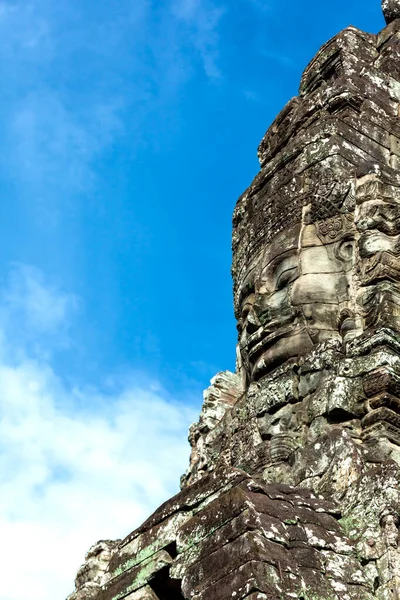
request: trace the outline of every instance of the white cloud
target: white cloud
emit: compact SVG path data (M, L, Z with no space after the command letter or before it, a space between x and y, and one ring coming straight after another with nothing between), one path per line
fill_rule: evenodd
M117 99L97 100L90 108L76 105L72 108L67 106L68 101L60 94L44 86L27 94L15 102L10 113L7 132L10 173L17 184L29 194L29 202L34 203L37 219L47 226L52 226L61 220L61 212L63 208L74 209L78 195L89 194L95 187L98 180L94 161L106 150L124 129L118 113L121 107Z
M202 60L205 73L211 79L217 79L221 77L221 72L218 64L219 54L219 43L218 28L225 11L222 6L218 6L210 1L200 0L176 0L174 6L174 12L176 17L188 26L191 42L199 54Z
M118 388L112 382L108 391L69 387L42 356L29 356L21 345L16 352L15 341L3 328L3 341L0 358L0 529L2 536L0 555L3 573L0 600L34 600L52 600L64 597L73 590L74 575L89 546L99 539L116 538L126 535L146 518L151 510L177 490L179 477L187 465L188 449L186 438L188 424L195 416L192 408L171 400L166 392L156 382L138 383L134 379L122 381ZM3 292L2 314L12 319L23 310L28 316L25 323L40 323L35 335L40 336L47 325L46 314L52 329L68 320L72 296L65 295L53 286L46 289L46 280L36 271L22 266L12 277L11 289ZM50 297L54 303L54 310L47 304ZM11 309L14 298L17 308Z
M70 335L70 317L80 311L80 300L73 294L68 294L60 291L56 284L47 282L39 269L27 265L15 264L10 270L7 278L0 290L0 350L3 343L3 353L8 359L20 360L28 354L38 358L50 360L53 351L73 345Z
M53 332L58 331L65 323L70 313L78 308L80 300L74 295L61 292L54 283L50 285L44 278L40 270L34 267L25 265L15 265L10 272L9 280L6 287L0 291L0 299L2 308L7 314L7 321L23 322L26 334L27 330L37 333ZM7 325L3 314L3 328Z
M98 182L99 174L96 169L96 160L115 143L124 132L123 111L138 100L133 90L132 78L138 63L131 60L129 53L146 24L148 5L147 0L138 0L132 10L126 5L124 15L118 20L116 11L105 15L78 1L60 0L56 6L49 0L12 0L0 2L0 47L3 87L0 114L3 125L0 137L3 147L4 176L11 180L30 206L34 206L34 218L47 225L56 225L61 219L60 213L65 206L75 209L79 194L92 192ZM118 71L124 69L125 82ZM133 34L128 43L127 31ZM131 74L128 66L133 62Z
M14 0L0 3L0 47L3 88L0 115L4 131L0 131L3 150L4 177L12 180L20 192L34 207L34 219L52 227L61 221L60 213L65 206L76 208L77 196L93 192L101 177L96 161L127 134L131 140L132 151L142 144L148 144L147 119L166 101L177 94L199 63L209 79L218 79L221 75L219 63L219 25L224 11L216 0L173 0L165 10L146 0L121 0L120 10L93 11L89 3L66 0L57 3L57 11L50 0Z

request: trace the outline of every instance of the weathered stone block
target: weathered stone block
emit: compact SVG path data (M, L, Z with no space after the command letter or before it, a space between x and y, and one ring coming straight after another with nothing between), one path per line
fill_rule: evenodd
M142 588L133 593L126 596L126 600L158 600L158 598L154 592L149 586L146 586Z
M238 470L226 467L221 468L195 483L165 503L137 529L121 542L120 547L122 548L138 536L166 519L176 513L193 509L198 506L209 497L226 486L233 485L246 478L246 475Z
M194 563L210 555L218 549L234 540L246 532L257 531L265 538L288 547L290 542L289 528L279 520L270 516L258 513L252 508L248 508L236 518L220 528L197 544L189 547L186 551L179 555L175 561L171 569L171 576L178 579L182 578L186 569Z
M165 568L169 568L173 561L171 557L166 551L162 550L154 556L129 570L123 572L103 585L97 600L121 600L137 590L145 586L155 575L158 572Z
M121 546L119 552L114 554L109 563L108 571L111 577L114 577L149 559L161 550L176 542L177 529L191 517L191 512L184 511L174 514L169 518L135 538L130 542Z
M262 561L286 572L297 573L297 565L290 552L282 546L266 539L256 532L248 532L209 556L204 558L188 568L182 581L182 589L185 595L190 597L199 593L204 589L216 584L220 580L241 567L245 562L254 561Z

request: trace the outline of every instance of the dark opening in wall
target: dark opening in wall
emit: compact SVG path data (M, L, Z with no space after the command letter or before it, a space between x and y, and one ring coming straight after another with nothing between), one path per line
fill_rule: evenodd
M353 420L358 417L342 408L334 408L327 416L328 423L333 424L331 425L340 424Z
M172 579L169 576L169 568L167 567L158 572L153 580L149 584L149 585L156 595L159 600L185 600L181 590L181 581Z
M172 559L174 559L178 556L177 547L176 541L165 547L165 551L168 552L168 553Z

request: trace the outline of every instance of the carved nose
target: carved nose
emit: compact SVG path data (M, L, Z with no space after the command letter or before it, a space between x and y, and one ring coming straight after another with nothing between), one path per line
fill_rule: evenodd
M267 296L261 294L257 297L253 307L254 319L255 319L259 327L266 321L270 319L271 308L267 300Z
M248 315L246 325L246 330L248 334L251 334L257 331L261 325L261 324L255 311L253 307Z

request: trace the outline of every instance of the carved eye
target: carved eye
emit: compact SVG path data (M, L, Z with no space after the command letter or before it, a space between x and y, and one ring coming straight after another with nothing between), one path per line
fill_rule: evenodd
M294 267L289 269L288 269L282 273L281 274L278 279L276 285L276 290L280 290L285 288L286 287L295 280L298 276L298 267Z

